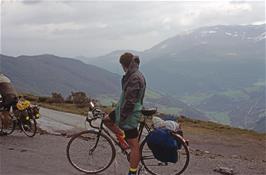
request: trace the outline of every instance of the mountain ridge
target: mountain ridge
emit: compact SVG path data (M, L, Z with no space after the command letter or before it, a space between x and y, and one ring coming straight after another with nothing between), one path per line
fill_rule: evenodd
M1 63L1 71L9 75L11 79L15 82L19 90L32 92L33 93L39 93L47 95L51 93L48 89L61 92L64 95L69 94L73 90L83 90L88 93L92 93L91 95L103 94L111 92L118 95L119 91L117 84L119 84L119 75L109 72L101 68L91 65L85 64L78 60L74 60L69 58L65 58L47 54L35 56L22 56L14 57L6 56L2 54L0 58ZM32 83L31 80L34 80L38 82ZM54 82L50 84L46 84L45 82L49 83ZM64 79L64 83L60 81ZM79 83L79 87L75 86ZM80 72L75 71L80 69ZM98 79L102 82L100 84ZM97 77L93 76L97 74ZM95 83L98 86L94 86ZM34 85L36 87L31 87ZM27 86L28 83L30 86ZM88 88L90 91L88 92Z
M18 91L29 93L48 96L53 92L59 92L64 96L68 95L73 91L83 91L91 97L97 98L102 101L108 101L108 105L117 100L119 97L121 89L120 81L121 77L118 75L97 67L86 64L81 61L70 58L59 57L54 55L48 54L33 56L22 56L14 57L6 56L2 54L0 58L1 66L1 71L7 75L11 79ZM167 111L169 110L166 105L164 96L155 92L148 88L145 102L145 106L149 106L163 108ZM182 112L187 115L193 114L192 118L205 120L209 119L204 114L176 99L167 98L172 105L182 108Z
M195 102L200 104L191 103L192 107L198 109L203 112L208 113L209 119L220 122L223 121L238 127L246 127L244 119L240 117L247 106L250 97L246 98L241 98L247 96L242 91L249 88L257 89L262 87L265 92L265 40L266 36L265 31L265 24L260 25L227 25L209 26L187 31L165 40L142 52L136 53L140 56L141 62L141 68L148 81L148 84L152 89L172 98L181 99L197 100ZM248 116L255 121L249 124L249 129L254 129L254 125L260 121L264 121L262 116L258 116L254 110L253 116ZM107 67L99 61L97 65L111 71L115 71L110 64ZM101 60L119 59L109 56L111 55L102 56ZM235 98L228 98L229 93L234 96L238 94L239 99L235 102ZM209 104L208 108L203 107L205 103ZM205 94L199 98L197 94ZM233 106L239 107L233 111ZM260 93L265 98L265 93ZM215 111L209 109L220 109ZM234 122L239 119L241 122ZM266 126L264 129L266 133Z
M249 121L249 126L243 124L246 122L241 116L247 112L246 108L250 105L250 100L256 102L258 96L253 96L249 93L244 94L244 90L253 89L255 93L260 93L263 98L265 94L258 90L261 88L265 91L265 44L265 25L257 26L217 26L205 27L188 32L183 35L170 38L143 52L131 51L135 54L139 55L141 59L141 70L144 74L147 80L147 86L161 94L148 93L153 94L149 100L150 105L158 104L167 111L174 113L186 112L187 115L195 115L201 119L227 123L239 127L246 127L250 129L262 128L259 121L264 121L265 114L258 113L261 108L253 108ZM98 57L100 61L97 66L101 66L103 61L102 68L111 70L115 66L115 73L119 73L119 75L108 72L97 79L89 78L85 78L89 71L82 71L78 75L78 82L87 81L97 83L100 88L94 87L90 87L86 84L81 88L77 88L72 84L66 81L66 74L73 79L71 72L75 70L68 68L76 64L71 64L71 58L67 59L70 64L67 66L60 65L60 60L56 59L56 64L51 66L57 66L56 70L63 70L59 79L64 79L66 83L60 83L55 90L63 89L68 85L68 89L79 90L90 89L89 94L101 94L110 93L110 89L106 88L100 91L102 81L105 87L111 86L112 91L111 94L118 96L120 88L120 84L119 80L122 74L122 70L119 61L119 55L128 50L120 50L109 53L107 56ZM26 84L16 79L18 86L25 86L25 89L38 89L44 87L38 87L34 84L29 86L32 82L26 81ZM43 61L39 64L47 66L40 68L40 70L47 69L51 72L48 62ZM51 74L48 79L44 77L43 81L51 80L56 81L57 79ZM50 57L61 58L50 54L44 54L36 57ZM31 75L30 73L21 76L17 70L12 70L23 78ZM9 72L13 68L9 66L5 71ZM28 62L26 67L29 68L30 62ZM32 72L40 71L35 68ZM77 65L74 69L81 69ZM77 64L83 64L77 61ZM185 109L189 109L187 113ZM38 77L33 78L38 80ZM24 68L17 68L28 70Z

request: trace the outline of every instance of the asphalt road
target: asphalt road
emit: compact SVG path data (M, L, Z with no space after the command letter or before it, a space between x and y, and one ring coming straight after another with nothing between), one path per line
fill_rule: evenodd
M77 128L82 130L85 129L85 118L84 116L68 113L61 112L44 108L41 108L40 111L41 117L38 121L38 127L47 132L53 134L59 134L65 131L73 130L77 129Z
M15 131L12 135L0 137L0 175L82 175L85 173L81 173L72 167L68 161L66 155L66 148L69 138L60 135L63 133L74 133L80 130L85 130L84 121L85 117L41 108L41 119L38 120L38 124L41 129L46 131L50 134L42 134L38 133L34 138L27 137L19 131ZM232 137L222 136L214 134L198 133L194 133L187 131L186 137L190 139L191 149L190 165L183 175L220 175L212 170L218 167L228 167L233 169L236 174L243 175L266 175L266 149L265 140L258 140L248 139L244 136ZM128 169L128 163L125 156L118 151L114 163L104 172L100 175L125 175ZM106 159L103 155L102 160ZM164 175L168 175L166 171Z
M40 128L49 134L42 134L38 133L35 137L31 138L27 137L21 132L16 130L12 135L8 136L0 137L0 175L78 175L83 174L73 168L68 161L66 155L66 149L69 138L61 136L61 133L74 133L81 130L85 130L85 123L84 125L85 118L82 116L46 109L42 108L40 112L42 117L37 121ZM102 174L111 174L124 175L128 168L128 163L125 156L120 152L118 150L116 158L112 165Z

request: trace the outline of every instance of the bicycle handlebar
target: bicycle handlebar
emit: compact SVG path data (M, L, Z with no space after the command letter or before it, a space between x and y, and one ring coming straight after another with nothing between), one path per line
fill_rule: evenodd
M93 126L92 121L99 119L103 119L106 113L100 110L101 109L94 108L93 109L89 111L87 117L86 116L86 121L89 122L90 126L93 128L99 129L98 128L100 127Z

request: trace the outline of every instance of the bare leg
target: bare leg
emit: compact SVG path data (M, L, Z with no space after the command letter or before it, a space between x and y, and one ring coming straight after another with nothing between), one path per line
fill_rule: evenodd
M110 116L106 116L104 120L104 125L108 128L114 133L117 135L123 135L124 134L122 130L108 117Z
M4 129L8 128L8 124L10 119L9 114L9 112L7 111L3 111L2 113L1 111L1 115L0 113L2 120L3 128L6 128Z
M139 164L140 158L140 148L138 140L138 136L137 138L129 139L127 141L129 145L131 150L130 157L130 168L138 169L137 168Z

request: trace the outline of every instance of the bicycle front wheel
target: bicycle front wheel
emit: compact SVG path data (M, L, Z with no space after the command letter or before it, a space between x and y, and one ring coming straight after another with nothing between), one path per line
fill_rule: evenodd
M67 146L67 157L72 166L78 170L85 173L89 174L93 174L101 172L107 169L111 164L114 160L115 156L115 148L112 142L109 137L102 133L99 133L99 131L89 130L88 131L84 131L72 136Z
M9 135L13 133L15 129L16 125L16 121L14 119L12 115L9 115L9 117L7 121L5 123L2 118L1 116L0 119L0 128L1 132L6 133L4 134Z
M28 120L24 120L20 119L20 125L22 130L26 136L31 137L35 136L35 135L37 131L37 124L35 119L33 118L29 118Z
M189 150L187 145L182 137L178 135L173 134L173 136L176 140L179 145L180 145L179 149L177 149L177 155L178 159L176 163L166 162L162 162L156 159L153 154L151 150L149 148L147 144L146 139L142 142L140 147L141 153L141 162L143 165L145 169L142 169L142 171L139 171L139 175L143 174L147 174L145 173L148 172L153 175L179 175L183 173L186 169L189 163Z

